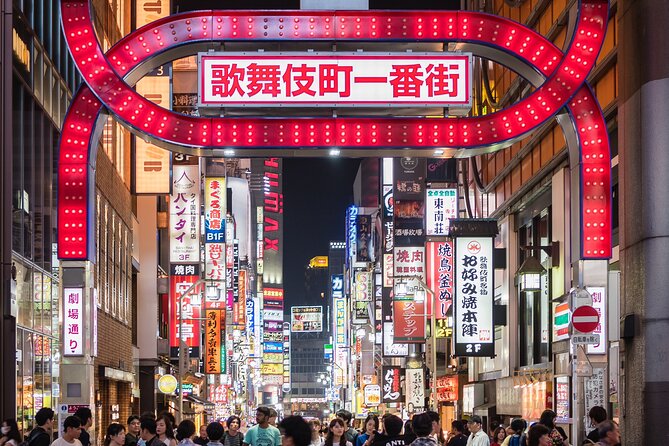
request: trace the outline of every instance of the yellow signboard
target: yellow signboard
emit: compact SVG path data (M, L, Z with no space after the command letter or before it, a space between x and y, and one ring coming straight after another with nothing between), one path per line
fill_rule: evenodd
M261 366L260 371L262 375L283 375L284 372L284 368L283 364L263 363Z
M326 256L316 256L311 259L309 263L309 267L312 268L327 268L328 266L328 257Z

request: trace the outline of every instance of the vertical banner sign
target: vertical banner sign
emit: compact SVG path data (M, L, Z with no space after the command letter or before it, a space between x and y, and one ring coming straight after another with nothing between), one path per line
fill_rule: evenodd
M454 272L453 241L428 242L426 245L427 267L427 286L434 292L436 304L436 319L442 320L447 318L447 313L452 303L454 288ZM432 314L431 303L432 299L428 299L428 314Z
M426 194L426 234L436 236L444 236L448 234L448 230L451 218L457 218L457 189L427 189Z
M493 251L493 241L492 237L479 236L481 237L459 237L455 239L456 266L455 271L456 298L454 308L454 322L455 356L475 356L490 357L494 356L493 296L494 292L492 259Z
M201 298L200 287L195 287L187 294L184 295L199 278L199 265L195 264L172 264L170 274L170 345L178 356L179 339L180 335L179 331L179 317L182 318L182 324L183 331L181 337L188 347L199 347L200 343L200 319ZM178 310L181 305L181 311Z
M398 366L382 366L382 377L381 381L382 389L382 402L386 404L391 403L398 403L403 402L402 390L404 387L404 376L402 372L402 368Z
M401 300L395 299L393 302L394 324L394 337L393 342L412 343L424 343L426 334L426 325L425 306L424 302L416 302L412 299L406 300Z
M277 288L264 288L263 293L264 302L263 333L263 340L267 343L274 343L278 344L278 353L283 353L284 331L283 315L284 301L283 289ZM261 370L261 375L274 375L274 378L264 378L281 385L283 382L284 368L280 361L275 367L271 367L267 364L263 363ZM267 312L274 312L278 314L271 315ZM273 320L269 320L266 316L270 316Z
M346 212L346 266L352 261L355 262L356 255L357 231L357 224L358 208L355 206L350 206Z
M555 377L555 388L556 386L555 395L555 410L558 420L565 422L571 417L569 412L571 395L568 376Z
M370 262L372 255L371 239L372 235L371 231L372 221L371 215L358 215L356 219L356 262Z
M421 245L424 241L425 233L424 229L426 162L425 158L413 158L406 157L393 159L393 207L394 221L393 225L394 237L394 246L414 246Z
M81 356L84 354L83 343L83 332L84 328L83 321L84 316L83 299L83 288L64 288L63 293L63 356ZM96 312L96 307L91 310Z
M239 293L237 308L238 315L237 316L237 323L244 331L246 324L246 314L247 306L246 302L247 298L247 279L248 275L246 269L239 269L238 288L238 295Z
M257 340L255 331L256 327L256 299L251 295L246 296L246 326L247 336L249 344L249 357L255 357L255 353Z
M227 295L227 305L229 309L233 309L233 278L234 256L234 248L235 226L231 216L226 216L226 222L225 226L226 230L226 240L229 242L225 244L225 259L226 267L225 284Z
M607 392L608 388L606 379L607 375L607 371L606 367L593 367L592 376L586 377L584 383L585 401L586 407L593 407L595 406L606 407L608 403Z
M205 309L205 361L204 366L206 374L218 374L225 373L225 361L226 357L225 346L225 309Z
M356 271L355 274L355 282L354 295L356 301L365 302L371 302L372 300L373 287L372 286L372 272L366 271Z
M282 270L283 262L283 204L282 181L282 162L280 158L262 159L262 169L251 169L255 171L263 171L263 177L263 247L263 282L268 284L277 285L283 284Z
M284 346L283 349L283 366L284 364L283 381L282 390L286 393L290 392L291 388L291 334L290 323L286 322L283 325Z
M346 348L348 343L346 325L346 301L344 295L344 276L340 274L331 276L331 293L333 300L334 318L333 316L334 328L334 335L335 362L341 366L335 368L335 385L340 386L344 384L345 380L345 370L347 362L347 352Z
M406 369L405 372L406 376L405 380L406 384L406 402L408 411L411 413L419 412L425 409L425 380L423 368L418 369Z
M383 357L405 357L409 355L408 344L404 343L395 343L394 328L394 322L383 322Z
M190 165L174 164L173 169L173 185L170 203L170 263L200 263L200 242L199 237L200 225L199 221L200 213L200 183L199 168L198 164ZM198 158L194 158L196 163Z
M599 344L587 344L587 354L606 354L608 344L606 327L607 317L607 308L606 289L603 287L586 287L587 291L591 294L593 302L592 306L596 309L599 315L599 323L592 333L599 335Z
M220 281L225 281L225 270L226 266L225 255L225 236L226 198L226 182L224 177L206 177L205 182L205 276L208 280Z

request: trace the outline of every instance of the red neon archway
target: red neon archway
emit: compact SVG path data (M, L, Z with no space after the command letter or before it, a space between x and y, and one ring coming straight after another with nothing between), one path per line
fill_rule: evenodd
M566 104L578 131L582 164L582 258L606 258L610 256L610 159L606 126L594 96L584 80L594 64L603 40L607 22L608 9L606 1L596 0L581 3L575 33L566 55L537 33L507 19L473 12L323 12L194 12L168 17L151 24L126 37L104 56L94 35L87 0L63 1L63 28L73 55L89 87L80 90L66 119L61 144L61 159L59 183L59 257L65 259L88 259L88 203L94 161L88 154L92 132L102 104L137 132L152 140L179 147L325 147L335 145L339 147L450 147L468 150L507 145L551 118ZM338 118L320 119L200 118L181 115L159 107L136 94L122 79L142 63L176 46L200 42L230 40L383 40L404 41L427 40L473 42L502 49L532 66L547 79L532 95L507 109L483 117L450 119Z

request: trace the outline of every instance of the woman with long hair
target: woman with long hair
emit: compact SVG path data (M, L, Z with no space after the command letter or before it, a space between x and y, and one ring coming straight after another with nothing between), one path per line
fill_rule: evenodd
M547 427L550 431L549 435L553 443L553 446L569 446L567 439L568 438L565 432L562 428L556 427L554 421L557 416L555 412L549 409L547 409L542 412L539 423Z
M356 446L364 446L368 439L373 437L374 433L379 430L379 417L373 414L367 415L367 417L363 425L364 430L362 434L358 435L356 439Z
M161 441L167 446L177 446L177 442L174 436L174 432L171 421L167 416L164 415L156 420L156 434Z
M112 423L108 426L104 441L104 446L124 446L126 438L125 435L125 427L118 423Z
M193 421L189 419L185 419L178 424L176 438L179 442L179 446L195 446L193 439L196 429L195 425Z
M352 446L351 442L347 441L345 434L344 436L346 430L344 421L339 418L334 418L329 424L328 428L328 432L323 446Z
M507 435L506 430L504 426L499 426L494 430L492 442L491 441L491 446L501 446L501 445L504 441Z
M16 420L12 418L8 418L3 421L1 430L0 441L0 445L5 445L18 446L22 441L22 437L17 424Z

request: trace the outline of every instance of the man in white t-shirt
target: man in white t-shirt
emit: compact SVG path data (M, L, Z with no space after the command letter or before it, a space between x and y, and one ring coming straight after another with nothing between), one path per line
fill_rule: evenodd
M82 446L82 445L79 439L81 432L81 422L78 417L73 416L69 416L64 420L63 427L63 435L57 439L52 442L51 446Z

